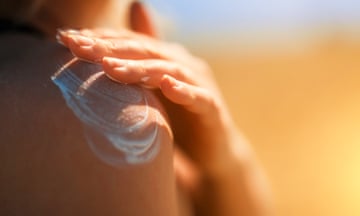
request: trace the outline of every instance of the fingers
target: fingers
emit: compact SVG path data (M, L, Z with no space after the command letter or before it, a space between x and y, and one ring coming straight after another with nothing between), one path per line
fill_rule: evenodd
M97 28L93 29L79 29L81 30L70 29L64 30L66 29L58 29L57 38L58 42L66 46L68 46L69 41L72 40L71 36L81 35L82 36L95 38L108 39L115 39L113 38L124 39L135 38L144 37L139 34L137 34L131 31L126 30L116 31L109 29L100 28Z
M101 28L96 28L92 29L82 29L78 31L81 35L91 37L95 37L103 39L116 39L114 38L123 39L127 39L131 38L144 39L146 38L151 39L145 36L146 35L139 34L129 30L123 29L116 31L111 29ZM66 30L62 32L65 33L69 31L71 32L73 30Z
M120 82L129 83L142 83L148 86L156 87L160 87L161 82L164 75L169 75L178 80L180 80L194 85L194 80L192 80L191 75L189 69L181 65L174 62L159 59L139 60L123 60L115 58L109 57L104 57L102 61L103 66L104 70L110 78Z
M200 87L195 86L193 80L191 80L188 69L175 63L162 60L122 60L109 57L105 57L103 60L103 68L107 75L114 81L126 83L141 83L147 86L160 88L165 97L174 103L184 106L190 111L196 113L206 113L214 104L213 99L208 91Z
M162 92L165 96L167 98L174 103L184 106L188 111L198 114L206 115L216 110L216 104L214 99L211 95L210 92L203 88L196 86L187 84L187 83L177 80L172 77L168 75L164 75L162 79L160 88Z
M153 40L131 32L123 31L126 33L119 33L109 30L85 30L76 31L78 30L59 31L57 37L58 41L69 48L77 57L90 61L99 62L105 56L129 59L140 59L161 58L165 58L160 53L160 44Z
M86 29L82 30L75 30L59 31L58 36L58 40L67 47L78 57L85 60L102 63L104 70L109 77L115 81L126 83L141 83L147 86L152 87L160 88L164 95L171 101L177 104L182 105L192 112L204 114L216 106L212 95L205 88L196 86L201 83L205 84L206 74L201 73L204 69L198 66L197 61L183 48L175 44L167 43L158 41L133 32L127 31L116 32L111 30L99 29L89 30ZM187 66L190 65L191 70Z
M161 57L149 51L152 50L147 46L138 41L132 40L106 40L95 38L80 36L71 36L68 45L71 51L77 56L84 59L97 62L102 60L101 59L105 56L121 58L128 59L140 59L159 58Z

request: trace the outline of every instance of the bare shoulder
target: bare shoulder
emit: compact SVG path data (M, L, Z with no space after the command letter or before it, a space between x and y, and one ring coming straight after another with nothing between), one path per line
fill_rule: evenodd
M161 131L170 131L161 106L157 99L148 89L137 85L130 85L121 83L117 83L108 78L103 71L101 66L82 61L76 58L72 58L51 76L52 80L61 92L66 103L85 128L85 136L91 148L98 157L110 165L116 166L124 163L135 164L147 162L155 157L159 150L161 139L159 139Z
M37 142L41 140L52 140L52 137L60 137L60 134L66 134L63 128L62 130L58 127L66 122L75 122L61 99L61 94L58 93L56 86L52 84L50 77L54 70L67 60L71 58L71 54L54 43L25 35L9 35L0 36L0 45L2 48L0 52L0 96L7 99L0 101L2 126L1 138L4 143L15 143L19 146L30 141ZM76 124L72 124L74 128ZM47 133L43 133L45 129Z
M172 215L175 208L175 189L172 162L172 139L168 124L160 103L151 91L141 87L115 83L107 78L102 72L100 66L75 60L67 50L54 42L46 41L26 36L0 36L0 93L1 99L0 126L0 153L1 203L7 203L1 207L0 214L55 215ZM138 201L139 193L143 198Z
M107 78L99 65L81 61L73 57L69 51L56 43L35 38L19 35L20 36L4 37L0 39L0 44L3 48L0 53L0 93L2 97L7 99L0 102L2 119L2 123L8 126L13 132L25 134L34 134L34 130L41 132L45 129L53 131L57 129L66 130L70 125L74 127L71 132L82 134L78 131L83 129L91 131L84 137L89 140L105 138L101 141L109 140L128 157L124 162L136 163L152 158L157 150L156 146L148 147L150 141L155 138L161 126L170 132L161 105L151 91L139 86L116 83ZM126 143L133 143L138 142L134 147L126 146ZM51 136L61 140L65 133L60 136ZM19 130L27 126L27 130ZM10 134L9 130L6 134Z

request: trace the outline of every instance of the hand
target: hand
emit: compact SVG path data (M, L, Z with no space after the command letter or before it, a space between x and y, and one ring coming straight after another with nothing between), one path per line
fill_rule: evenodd
M78 57L85 60L102 64L107 75L115 81L125 83L137 83L158 89L162 92L163 100L170 118L177 145L188 155L203 172L213 174L221 172L231 164L234 154L234 149L241 149L240 153L245 155L247 145L239 140L239 135L219 92L210 69L205 62L193 56L179 45L165 42L137 33L125 30L118 32L102 29L86 30L77 31L71 30L59 31L58 40L72 51Z

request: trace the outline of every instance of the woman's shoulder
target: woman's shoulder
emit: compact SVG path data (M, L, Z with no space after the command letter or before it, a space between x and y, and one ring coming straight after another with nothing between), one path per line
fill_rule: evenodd
M106 77L100 66L75 59L69 51L56 43L22 36L6 39L0 35L0 46L5 46L0 51L0 124L0 169L7 175L3 182L6 187L1 187L0 199L17 200L16 204L10 201L5 209L1 209L0 212L7 215L16 212L58 212L65 215L70 212L77 212L88 215L101 215L105 210L107 215L141 215L145 209L149 209L150 214L157 215L165 211L173 211L174 180L172 162L172 138L159 101L152 91L140 86L115 83ZM32 196L17 196L25 191ZM139 194L149 198L138 200ZM137 208L134 203L145 207ZM69 204L64 209L64 202ZM159 182L155 187L153 182ZM52 197L51 202L47 197Z
M165 118L165 113L152 91L141 86L114 82L105 75L101 66L95 64L82 61L76 58L72 58L52 75L52 80L61 92L65 100L67 105L84 126L87 140L95 154L107 163L111 165L117 165L123 163L141 163L151 159L158 153L160 141L158 138L164 136L164 131L170 132L167 122ZM105 148L103 143L107 143Z
M100 65L83 61L74 57L66 48L54 41L46 40L29 35L19 34L9 34L7 35L0 35L0 45L2 48L0 51L0 82L8 85L2 85L2 87L12 91L26 91L34 97L40 95L42 99L47 94L52 97L57 96L64 96L64 89L67 93L71 92L78 95L87 90L91 92L95 92L99 96L110 98L131 104L136 104L140 98L147 99L146 103L153 108L159 109L164 114L160 103L154 95L153 91L139 86L116 83L106 77ZM2 91L0 94L6 93L6 91Z
M81 133L79 128L85 127L86 131L85 137L89 143L102 143L107 142L113 146L112 152L118 150L129 153L115 163L128 162L135 163L147 160L154 156L158 148L158 134L166 132L167 136L171 135L165 113L159 101L152 91L141 86L116 83L108 78L104 73L100 65L82 61L74 57L67 49L53 41L48 41L22 35L14 35L10 37L0 37L0 44L5 46L0 52L0 81L6 85L0 85L0 95L8 99L0 102L3 111L0 115L7 115L7 122L15 128L28 124L32 131L38 127L37 131L54 129L49 134L70 123L76 125L76 133ZM107 149L101 149L101 146L91 145L92 150L100 157L105 157ZM101 158L106 162L115 164L113 157L107 157L112 159ZM31 128L30 122L38 122ZM136 147L127 146L129 144ZM59 134L58 139L62 138ZM100 139L95 142L94 139Z
M54 41L48 40L38 37L34 37L33 35L25 34L8 33L0 35L0 45L2 48L0 51L0 66L2 79L8 78L14 81L20 81L25 79L30 80L36 80L39 82L49 81L49 78L55 68L61 65L73 57L70 52L69 52L63 47ZM7 80L1 80L4 82Z
M2 111L0 114L3 119L9 120L1 123L17 127L20 125L27 125L31 121L38 118L38 124L42 116L50 116L50 109L56 109L61 114L67 115L63 105L64 104L56 87L52 82L50 78L56 68L63 64L66 60L71 58L71 54L54 42L48 41L25 34L2 34L0 37L0 45L2 48L0 51L0 96L7 99L0 101L0 106ZM33 130L35 126L30 128Z

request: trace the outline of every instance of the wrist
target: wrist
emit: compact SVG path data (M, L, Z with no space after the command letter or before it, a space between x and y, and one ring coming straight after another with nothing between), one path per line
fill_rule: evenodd
M232 128L228 128L227 133L225 137L219 145L215 155L203 171L203 175L208 178L215 179L229 178L236 173L243 173L257 165L256 158L252 149L250 145L247 140L243 137L235 127L230 127Z

